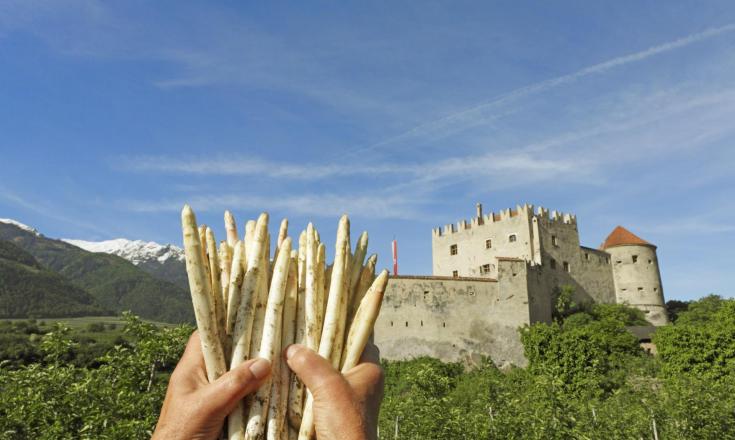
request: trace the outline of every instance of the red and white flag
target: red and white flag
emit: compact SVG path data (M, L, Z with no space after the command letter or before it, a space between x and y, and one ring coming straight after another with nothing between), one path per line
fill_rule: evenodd
M397 240L394 239L392 242L392 247L393 267L393 275L398 275L398 257L397 244Z

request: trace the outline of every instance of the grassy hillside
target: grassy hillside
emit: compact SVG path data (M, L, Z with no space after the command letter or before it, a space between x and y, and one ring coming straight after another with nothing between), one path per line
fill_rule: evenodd
M193 322L193 314L188 291L171 283L157 279L121 257L107 254L89 252L64 242L33 234L12 225L0 223L0 239L9 241L30 254L42 265L64 276L77 286L89 292L103 308L117 312L129 310L139 316L157 321L172 322Z
M0 318L39 317L59 317L80 316L94 314L104 314L105 310L88 292L73 284L64 277L41 266L33 256L7 241L0 240Z

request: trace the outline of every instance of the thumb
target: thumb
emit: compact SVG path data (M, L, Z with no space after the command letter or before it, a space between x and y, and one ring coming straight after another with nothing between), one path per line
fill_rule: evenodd
M309 390L317 401L322 396L330 396L330 398L343 395L350 390L349 385L342 375L338 371L332 367L331 363L312 350L302 345L294 344L287 348L285 355L289 366Z
M271 371L271 364L267 359L257 358L245 362L234 369L229 371L210 384L206 388L206 398L215 413L220 413L227 414L231 412L239 401L259 388L265 381Z

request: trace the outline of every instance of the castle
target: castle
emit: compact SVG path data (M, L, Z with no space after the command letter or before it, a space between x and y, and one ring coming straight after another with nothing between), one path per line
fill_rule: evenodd
M478 202L475 217L432 230L432 276L392 276L387 288L381 313L375 327L375 341L386 359L404 359L425 355L448 361L471 361L489 355L497 365L525 365L518 329L525 324L551 322L554 297L562 286L573 286L573 300L578 303L623 303L641 309L650 323L657 326L668 323L655 247L619 225L612 231L598 250L580 245L576 216L527 205L484 215Z

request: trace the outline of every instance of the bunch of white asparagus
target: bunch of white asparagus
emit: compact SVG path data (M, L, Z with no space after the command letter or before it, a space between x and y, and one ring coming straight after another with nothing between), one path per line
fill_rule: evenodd
M208 377L210 382L249 359L259 357L271 361L272 372L268 380L254 395L244 399L228 417L227 436L230 440L249 439L292 439L307 440L314 437L312 397L279 354L288 344L301 343L316 351L343 373L356 365L372 333L388 279L387 270L375 276L376 254L366 259L368 233L362 232L353 253L350 244L349 218L345 215L339 220L334 263L328 266L325 260L325 247L312 223L300 234L297 249L287 235L288 222L285 218L281 223L274 255L271 259L267 212L247 222L243 239L238 234L235 219L229 211L224 216L227 239L217 246L212 230L204 225L198 227L193 210L187 204L182 211L182 226L188 279Z

